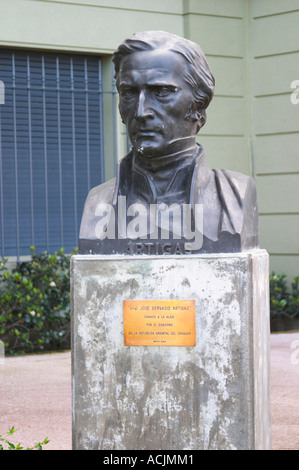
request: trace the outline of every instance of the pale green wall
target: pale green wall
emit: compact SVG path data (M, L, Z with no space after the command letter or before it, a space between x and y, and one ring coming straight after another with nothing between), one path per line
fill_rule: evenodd
M257 184L260 210L260 231L261 245L267 249L270 254L271 268L278 273L286 272L290 279L299 274L299 105L291 104L291 82L299 77L299 0L253 0L251 4L250 19L251 42L252 82L252 148L254 160L254 172Z
M298 0L98 0L0 0L1 14L0 46L89 53L103 56L103 81L106 92L112 89L111 54L122 40L138 30L161 29L182 35L201 44L216 79L215 96L207 112L207 122L197 138L204 147L211 167L227 168L253 175L257 183L260 212L261 245L271 253L271 268L279 272L286 272L291 277L299 273L299 160L298 156L299 140L299 105L291 105L290 98L292 81L299 78L299 4ZM114 172L113 157L114 144L112 126L111 96L107 95L105 99L104 127L105 141L106 177L111 178ZM126 133L123 125L117 117L117 141L118 159L126 153Z
M185 2L184 20L185 36L200 44L206 55L210 66L215 77L215 96L207 111L207 122L198 136L198 141L204 146L209 163L212 167L230 169L251 175L251 162L249 132L249 79L247 71L248 65L247 58L248 38L247 1L225 0L191 0Z
M159 29L163 28L183 35L182 12L182 0L170 0L105 0L1 0L1 22L0 41L2 45L48 49L111 54L122 40L136 30L151 29Z

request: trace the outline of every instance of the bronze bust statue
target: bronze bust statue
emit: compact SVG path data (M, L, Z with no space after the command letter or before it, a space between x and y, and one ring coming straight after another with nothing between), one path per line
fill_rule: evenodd
M203 149L196 141L196 135L206 121L206 110L214 94L214 79L201 48L196 44L179 36L161 31L150 31L136 34L122 43L114 54L115 75L119 98L119 111L127 130L131 146L131 152L119 162L117 177L92 189L88 195L84 208L79 237L79 254L137 254L154 255L169 254L238 252L258 248L258 215L255 183L251 177L233 171L209 169Z

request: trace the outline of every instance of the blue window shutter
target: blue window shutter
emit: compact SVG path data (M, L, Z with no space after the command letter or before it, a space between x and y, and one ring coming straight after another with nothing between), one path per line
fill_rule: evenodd
M80 222L86 197L90 188L104 182L103 164L102 117L101 64L99 57L62 54L15 51L1 49L0 54L0 79L4 85L4 103L0 105L0 245L2 256L17 256L30 254L30 246L35 245L38 252L45 251L53 252L62 247L69 253L77 246Z

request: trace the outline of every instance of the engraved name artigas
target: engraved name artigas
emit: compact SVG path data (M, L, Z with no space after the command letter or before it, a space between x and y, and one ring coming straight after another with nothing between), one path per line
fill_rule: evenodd
M118 196L117 210L113 205L106 203L98 204L95 211L95 215L98 219L95 228L95 234L98 240L108 239L113 240L117 239L124 240L128 240L128 252L134 254L150 254L154 255L167 254L182 254L183 251L197 250L201 248L203 243L203 204L196 204L191 208L191 204L181 204L174 203L168 206L164 203L160 204L151 204L147 207L141 203L135 203L127 207L125 196ZM184 240L184 243L179 243L179 240Z

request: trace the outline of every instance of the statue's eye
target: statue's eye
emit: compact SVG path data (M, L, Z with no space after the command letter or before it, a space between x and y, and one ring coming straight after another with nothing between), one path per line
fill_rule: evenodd
M121 90L121 96L126 99L130 99L134 97L136 94L136 90L133 88L125 88Z
M162 86L160 87L155 87L155 92L156 96L161 97L167 97L172 94L172 93L176 91L176 89L172 87Z

